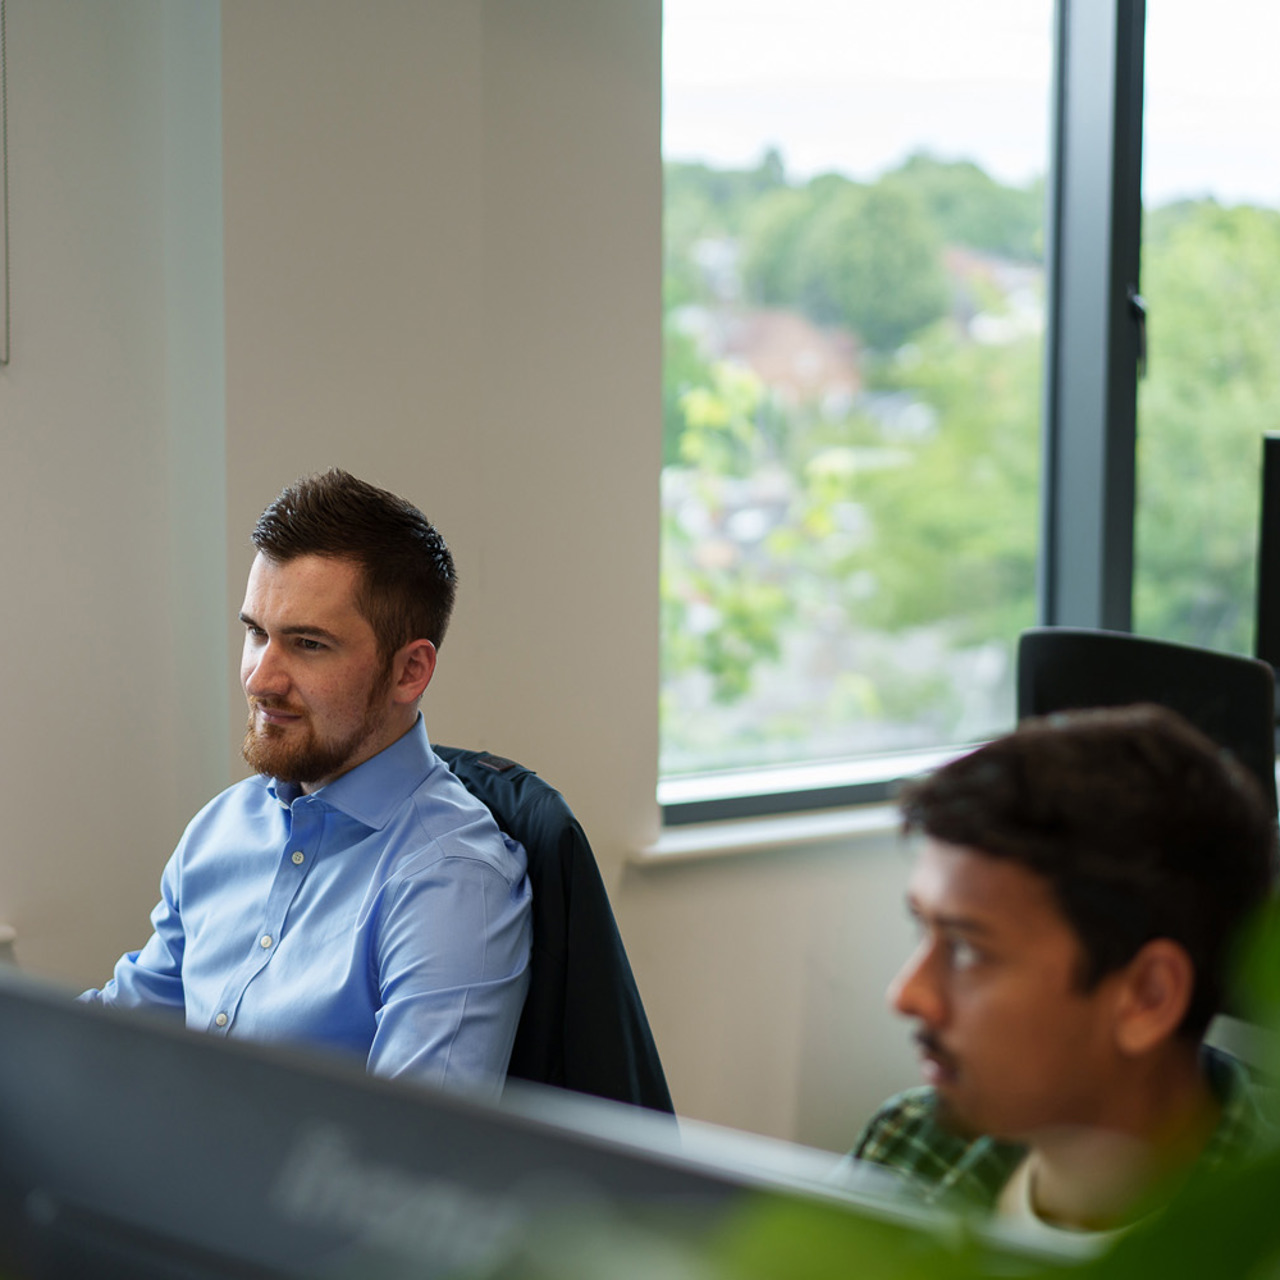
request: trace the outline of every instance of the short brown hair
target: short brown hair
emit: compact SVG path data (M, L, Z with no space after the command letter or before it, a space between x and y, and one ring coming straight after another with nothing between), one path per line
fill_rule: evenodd
M453 559L442 536L420 510L408 501L335 468L306 477L285 488L261 514L251 535L254 546L265 557L280 564L308 554L355 561L362 569L362 584L356 604L375 632L380 652L385 660L411 640L425 638L439 648L447 629L456 595L457 577Z
M1148 940L1167 937L1185 948L1195 968L1196 988L1179 1033L1199 1039L1223 1001L1231 940L1248 916L1265 902L1276 869L1276 823L1254 777L1229 754L1168 709L1145 705L1061 714L1025 721L1019 728L905 787L899 799L906 831L919 830L936 839L1020 864L1047 879L1060 910L1079 938L1086 958L1081 980L1086 991L1130 961Z

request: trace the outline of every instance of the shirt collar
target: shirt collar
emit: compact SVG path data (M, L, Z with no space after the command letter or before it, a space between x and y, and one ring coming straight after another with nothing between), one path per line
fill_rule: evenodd
M1203 1168L1214 1169L1238 1161L1250 1153L1270 1131L1270 1126L1263 1114L1257 1092L1243 1063L1230 1055L1211 1046L1203 1045L1201 1049L1201 1063L1211 1089L1221 1106L1221 1117L1202 1154L1200 1162Z
M374 830L383 828L398 809L440 763L430 745L423 718L420 712L412 728L382 751L313 793L315 798ZM301 795L300 785L269 779L266 790L283 806L288 807Z

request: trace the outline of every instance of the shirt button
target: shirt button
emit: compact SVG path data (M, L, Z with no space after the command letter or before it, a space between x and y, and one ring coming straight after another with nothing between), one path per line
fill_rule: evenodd
M264 935L260 940L260 946L264 949L269 949L273 943L273 938L269 935Z
M299 851L295 851L292 855L292 862L296 865L301 865L304 861L305 856L303 852Z
M228 1022L228 1015L224 1012L219 1012L214 1019L216 1025L219 1027L224 1027Z

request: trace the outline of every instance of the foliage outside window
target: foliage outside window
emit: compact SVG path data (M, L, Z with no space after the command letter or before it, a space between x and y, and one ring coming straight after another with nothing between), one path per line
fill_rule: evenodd
M1013 716L1013 642L1035 619L1044 290L1043 180L1002 181L973 159L915 150L874 174L791 173L785 143L746 166L668 158L665 167L662 774L676 774L881 753L974 740L1007 726ZM1047 117L1049 12L1041 5L1045 34L1041 85Z
M1280 430L1280 364L1275 360L1280 323L1280 199L1273 122L1280 118L1280 96L1269 51L1280 36L1280 12L1267 0L1223 0L1206 28L1201 7L1185 2L1150 7L1147 18L1146 99L1142 289L1150 311L1150 370L1140 389L1134 629L1186 643L1251 654L1252 650L1262 435ZM1188 110L1180 91L1187 82L1196 86L1195 110ZM1176 170L1169 157L1185 152L1189 160Z

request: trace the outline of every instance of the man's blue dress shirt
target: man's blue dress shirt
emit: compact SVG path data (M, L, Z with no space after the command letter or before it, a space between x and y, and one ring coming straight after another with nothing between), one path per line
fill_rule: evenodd
M124 954L107 985L80 998L116 1006L170 1009L190 1026L218 1035L309 1045L359 1055L371 1073L494 1092L501 1087L527 988L531 929L525 851L499 831L490 815L432 751L421 716L413 729L387 749L309 796L298 787L257 776L233 786L209 803L190 823L162 875L161 900L151 915L154 933L141 951Z

